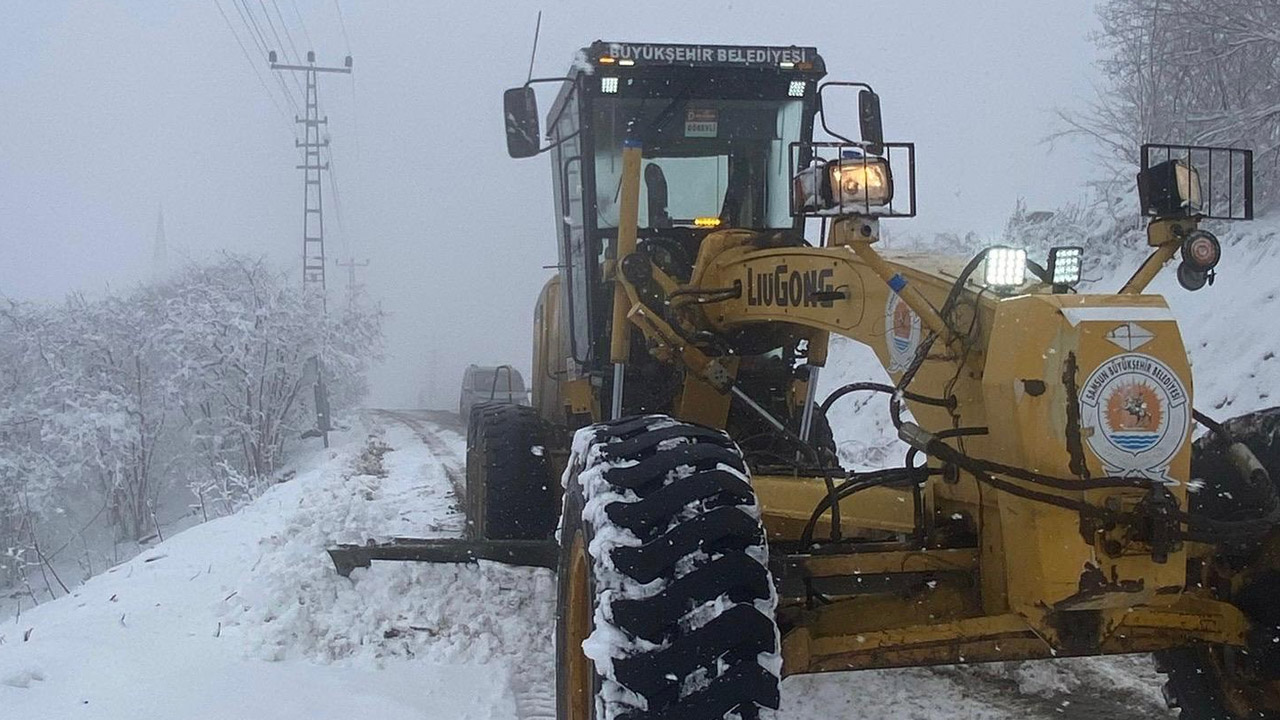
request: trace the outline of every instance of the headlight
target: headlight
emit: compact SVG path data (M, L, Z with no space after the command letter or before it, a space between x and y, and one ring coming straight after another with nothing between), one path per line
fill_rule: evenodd
M1145 212L1161 217L1180 216L1198 214L1202 208L1201 187L1198 170L1183 159L1171 159L1148 168L1139 175L1139 188L1141 201Z
M1019 287L1024 284L1025 280L1027 254L1025 249L1005 247L993 247L988 249L985 260L985 284L989 287L1000 289L1009 289Z
M892 174L887 160L882 157L858 155L815 164L800 171L794 178L794 210L797 214L812 212L833 214L842 213L866 213L889 204L893 196Z
M828 181L827 188L832 207L847 209L854 211L859 207L866 208L887 205L893 196L892 179L888 163L884 158L863 156L832 161L827 164Z

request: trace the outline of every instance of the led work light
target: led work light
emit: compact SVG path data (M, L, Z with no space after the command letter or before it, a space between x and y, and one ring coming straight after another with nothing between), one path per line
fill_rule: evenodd
M1006 247L993 247L988 249L985 259L985 284L991 288L1009 289L1019 287L1025 283L1027 253L1025 249Z
M1048 271L1053 285L1062 286L1074 286L1080 281L1082 264L1083 248L1078 246L1051 247L1048 263Z

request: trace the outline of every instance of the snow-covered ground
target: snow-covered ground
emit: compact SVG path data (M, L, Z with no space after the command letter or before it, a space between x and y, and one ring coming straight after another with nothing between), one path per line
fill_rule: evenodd
M485 564L476 567L382 562L343 579L334 572L324 549L333 543L397 536L452 536L464 524L456 502L465 451L455 421L440 413L368 412L329 449L303 461L296 475L237 514L193 527L79 586L71 595L8 618L0 628L0 719L242 718L256 720L376 717L430 719L538 718L552 716L554 578L550 572ZM830 718L1040 717L1115 718L1164 716L1157 677L1145 657L866 672L790 678L784 684L784 716L791 720ZM1221 418L1278 403L1280 335L1274 331L1280 251L1267 245L1271 232L1264 226L1227 245L1217 284L1194 295L1181 290L1168 272L1155 284L1175 308L1194 362L1198 407ZM847 457L867 467L900 461L879 399L845 400L834 418ZM883 377L852 344L838 344L823 385ZM1098 280L1094 287L1112 290L1131 264Z
M553 717L554 578L550 572L484 563L478 566L380 563L342 579L323 550L333 543L399 536L458 535L463 521L454 496L463 460L462 439L441 413L366 413L362 426L335 438L334 449L315 455L297 474L240 512L187 530L74 590L73 594L23 613L0 629L0 718L135 720L140 717L269 720L377 717L381 720L544 718ZM1128 704L1148 714L1159 708L1154 675L1142 659L870 672L787 679L784 685L785 717L798 720L840 717L902 719L947 716L998 718L1055 715L1088 703L1098 686L1111 689L1101 717L1113 717Z
M450 475L461 472L464 443L455 430L413 416L417 429L391 416L370 414L361 427L335 439L334 449L313 458L291 481L277 486L239 513L192 528L77 588L71 595L40 606L6 622L0 632L0 718L38 720L67 718L300 719L515 718L520 705L544 705L551 675L548 646L553 615L553 576L548 572L493 565L449 566L387 563L344 579L335 573L324 549L333 542L365 541L368 537L457 535L462 526Z

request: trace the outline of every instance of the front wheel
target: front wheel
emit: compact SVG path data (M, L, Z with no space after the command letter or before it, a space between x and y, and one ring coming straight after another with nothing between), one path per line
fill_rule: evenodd
M659 416L643 416L592 426L577 432L561 522L557 655L558 719L563 720L758 719L778 707L781 663L774 611L776 603L759 509L740 452L725 433Z
M1274 529L1264 548L1253 550L1248 562L1264 566L1248 572L1246 582L1228 598L1242 610L1253 624L1247 648L1201 646L1156 652L1157 668L1166 675L1164 693L1169 705L1180 709L1180 720L1253 720L1261 718L1280 718L1280 609L1275 600L1280 594L1280 567L1268 567L1268 558L1280 557L1280 528ZM1223 445L1210 435L1195 441L1192 457L1192 476L1206 485L1191 497L1191 511L1225 519L1250 511L1258 502L1251 490L1232 483L1238 475L1226 458ZM1273 482L1280 483L1280 408L1272 408L1232 419L1223 424L1236 440L1247 446L1266 469Z

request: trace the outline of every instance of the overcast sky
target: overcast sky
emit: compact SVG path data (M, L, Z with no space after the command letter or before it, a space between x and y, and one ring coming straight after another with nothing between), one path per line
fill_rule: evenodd
M163 207L171 264L225 250L262 254L300 276L301 182L290 107L238 14L246 7L285 25L300 53L313 46L321 63L340 64L350 45L356 73L321 77L320 102L330 121L342 226L327 196L328 255L371 260L359 273L389 312L387 358L375 377L375 405L411 406L422 388L433 385L437 405L453 403L462 369L468 362L529 364L532 305L556 258L547 157L516 161L506 158L500 109L502 90L525 78L536 13L544 11L536 75L561 74L577 49L596 39L816 46L826 59L830 78L870 82L881 94L887 139L917 142L920 217L892 222L896 232L974 231L997 238L1018 197L1037 209L1077 199L1090 175L1089 148L1078 141L1050 147L1041 141L1056 127L1052 110L1082 106L1094 93L1093 4L1043 0L840 2L781 3L739 0L706 2L406 2L341 0L346 39L335 0L135 0L4 0L0 39L0 296L53 302L72 290L96 294L149 277L157 212ZM330 267L329 286L345 286L346 273ZM231 27L238 33L263 79L243 54Z

